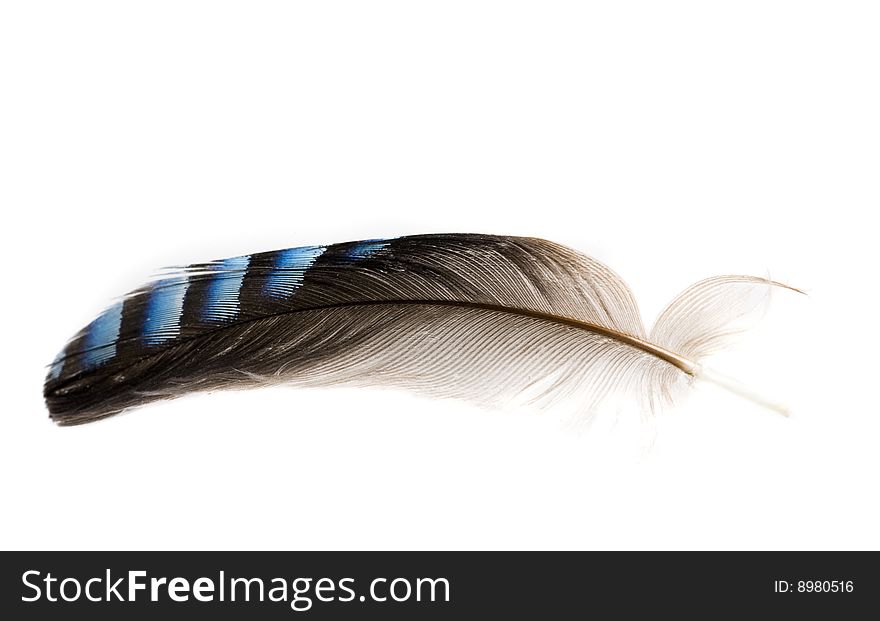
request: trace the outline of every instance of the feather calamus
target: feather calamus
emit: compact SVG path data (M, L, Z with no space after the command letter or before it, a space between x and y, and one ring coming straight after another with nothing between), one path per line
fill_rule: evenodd
M100 419L146 403L198 391L289 383L299 385L380 385L404 387L431 396L461 398L485 404L499 404L521 395L540 405L575 397L589 410L611 394L632 390L651 408L667 400L696 377L706 378L776 410L784 409L701 367L700 360L720 347L729 335L743 329L742 319L766 303L770 288L788 286L752 276L720 276L697 283L672 300L647 334L632 292L620 277L599 261L558 244L535 238L465 234L434 234L285 249L193 265L169 271L114 303L72 338L50 367L43 392L52 419L63 426Z

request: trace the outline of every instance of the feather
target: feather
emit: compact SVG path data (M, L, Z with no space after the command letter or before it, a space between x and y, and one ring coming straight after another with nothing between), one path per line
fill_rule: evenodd
M553 242L532 238L467 234L438 234L285 249L176 268L121 298L73 337L50 367L43 391L52 420L65 426L100 419L143 404L196 391L260 386L284 382L303 386L368 385L398 386L435 397L453 397L493 406L523 395L540 406L566 398L578 399L579 407L590 411L611 394L635 393L649 410L667 401L696 377L708 379L776 409L781 408L700 365L700 360L720 347L727 338L746 327L745 320L766 305L770 288L788 286L750 276L721 276L697 283L678 296L661 314L650 333L646 333L632 292L620 277L599 261Z

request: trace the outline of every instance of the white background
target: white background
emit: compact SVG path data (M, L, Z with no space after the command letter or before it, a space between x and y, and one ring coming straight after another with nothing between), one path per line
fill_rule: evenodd
M3 213L3 317L0 546L5 548L558 549L792 549L880 547L876 217L880 199L880 13L873 2L267 2L175 2L4 2L0 13L0 197ZM632 285L649 322L672 296L695 280L720 273L767 274L807 290L810 296L778 295L764 324L711 365L790 404L789 420L705 384L647 426L630 413L586 431L573 431L552 412L488 412L455 402L434 402L393 391L281 389L193 396L79 428L58 428L49 421L40 395L46 367L66 340L114 297L138 285L158 267L292 246L427 232L480 232L540 236L564 243L606 261Z

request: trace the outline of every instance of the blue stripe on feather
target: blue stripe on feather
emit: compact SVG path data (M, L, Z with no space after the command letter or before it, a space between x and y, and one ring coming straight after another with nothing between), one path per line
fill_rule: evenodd
M326 248L321 246L308 246L283 250L278 252L274 265L266 280L264 287L264 294L273 298L285 298L292 294L302 284L305 273Z
M234 319L239 314L239 294L250 260L250 256L241 256L227 259L217 262L214 267L218 274L212 277L208 287L203 315L204 321L221 321Z
M347 250L346 256L351 259L365 259L388 246L391 240L383 239L374 239L372 240L365 240L357 243Z
M180 319L183 307L184 298L189 285L188 278L186 274L164 279L156 282L149 294L141 337L146 345L157 345L174 338L180 333Z
M88 326L84 335L82 359L83 365L87 368L94 368L113 358L116 354L116 342L119 336L122 317L122 310L123 304L121 300L106 310Z

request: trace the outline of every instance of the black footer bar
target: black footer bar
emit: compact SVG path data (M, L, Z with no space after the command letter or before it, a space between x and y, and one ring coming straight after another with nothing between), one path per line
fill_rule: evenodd
M878 610L880 579L877 553L839 552L652 552L66 552L14 552L2 554L2 611L5 618L39 618L82 613L92 620L160 614L162 620L208 615L216 617L337 619L341 618L425 619L484 614L544 618L554 615L596 615L600 618L624 618L638 614L673 614L678 618L711 618L722 615L798 614L802 617L859 615Z

